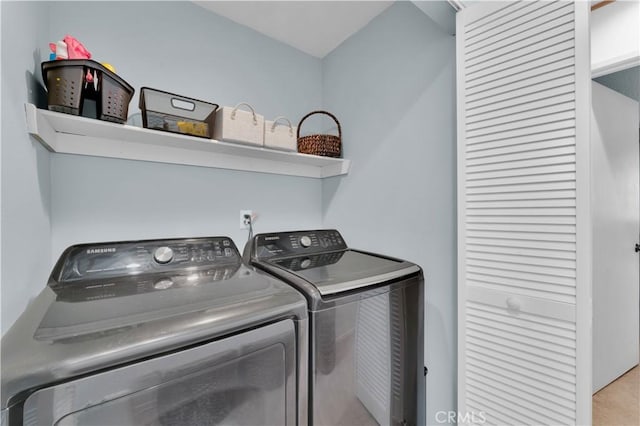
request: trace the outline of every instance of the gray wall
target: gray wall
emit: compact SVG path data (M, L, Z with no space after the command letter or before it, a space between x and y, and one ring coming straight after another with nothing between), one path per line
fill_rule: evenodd
M348 176L323 180L323 226L339 228L351 246L382 252L411 260L423 266L426 276L426 363L429 368L427 387L427 424L435 424L435 413L440 410L454 410L456 405L456 260L455 53L455 38L445 33L410 2L397 2L326 57L323 64L324 104L343 121L344 157L352 160L352 170Z
M49 152L27 134L24 110L25 101L37 103L42 102L40 64L46 48L48 20L47 13L48 5L34 2L12 2L2 1L0 5L1 11L1 104L1 229L1 244L2 252L0 270L1 294L1 329L3 334L24 309L29 299L37 294L46 281L50 270L50 222L49 213L51 205Z
M51 8L49 39L58 40L68 33L80 39L98 61L105 61L114 65L119 75L136 88L136 94L129 107L129 114L137 113L139 87L148 86L229 106L245 100L270 119L283 114L297 121L305 111L319 107L322 102L321 61L188 2L123 2L118 4L99 2L60 2ZM52 255L55 260L68 245L80 242L181 236L230 235L239 247L243 248L247 232L239 229L239 209L251 209L260 213L255 231L268 231L276 229L316 228L321 226L321 180L172 165L59 155L53 155L51 166L52 192Z

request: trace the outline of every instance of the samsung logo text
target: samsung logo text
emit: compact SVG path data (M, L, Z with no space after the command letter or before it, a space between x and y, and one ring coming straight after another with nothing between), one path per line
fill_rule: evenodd
M106 248L95 248L87 249L86 253L89 254L94 254L111 253L115 253L117 248L113 247L108 247Z

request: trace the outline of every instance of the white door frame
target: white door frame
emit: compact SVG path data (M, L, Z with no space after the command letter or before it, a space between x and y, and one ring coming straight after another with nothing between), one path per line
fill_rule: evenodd
M591 425L592 421L592 265L591 191L590 148L591 94L590 2L577 2L575 10L576 116L576 169L577 227L576 232L577 246L576 324L576 425Z

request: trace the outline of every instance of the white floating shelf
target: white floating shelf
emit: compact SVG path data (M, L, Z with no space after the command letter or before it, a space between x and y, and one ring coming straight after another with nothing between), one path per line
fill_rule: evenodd
M158 131L113 123L45 110L37 109L33 104L27 103L25 108L28 131L52 152L134 160L217 168L306 177L321 178L347 174L350 167L350 160L286 152Z

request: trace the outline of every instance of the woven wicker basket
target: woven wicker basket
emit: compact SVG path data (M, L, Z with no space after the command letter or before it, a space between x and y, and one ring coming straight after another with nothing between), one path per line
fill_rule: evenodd
M297 144L298 152L307 154L331 157L341 157L341 127L339 122L334 115L326 111L322 111L313 111L302 118L298 125L297 134ZM316 134L300 137L300 130L303 122L309 117L315 114L324 114L329 116L336 122L338 129L338 136L325 134Z

